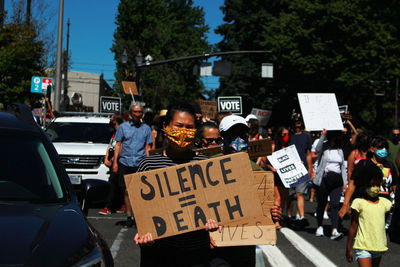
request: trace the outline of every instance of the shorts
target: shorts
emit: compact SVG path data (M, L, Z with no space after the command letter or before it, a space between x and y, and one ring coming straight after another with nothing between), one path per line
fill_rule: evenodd
M386 251L370 251L358 249L355 249L356 260L363 258L377 258L382 257L385 252Z
M125 182L124 175L135 173L137 172L138 167L134 167L126 166L123 164L122 163L118 163L118 175L119 173L118 185L122 188L126 188Z
M305 182L300 184L295 187L296 193L303 193L303 194L307 192L308 182L310 181L305 181Z

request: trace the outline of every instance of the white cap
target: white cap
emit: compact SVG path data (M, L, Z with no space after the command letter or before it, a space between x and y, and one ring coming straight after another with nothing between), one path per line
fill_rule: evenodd
M246 116L245 121L248 122L251 120L249 119L254 119L258 120L258 119L254 114L250 114Z
M249 127L248 126L244 118L240 116L236 115L231 115L224 117L221 121L219 127L220 132L228 131L231 127L237 124L241 124L247 127Z

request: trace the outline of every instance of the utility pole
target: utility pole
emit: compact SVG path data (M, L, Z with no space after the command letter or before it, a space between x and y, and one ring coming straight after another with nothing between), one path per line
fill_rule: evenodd
M59 13L57 41L57 50L56 71L56 81L54 93L54 109L57 111L61 110L60 109L60 104L61 82L61 69L62 49L62 45L63 23L63 14L64 0L59 0Z
M64 77L63 81L62 100L62 110L65 111L66 107L69 104L65 103L65 99L67 99L68 95L68 72L69 52L69 38L70 22L70 18L68 18L67 27L67 35L66 50L64 51L63 58L63 71Z
M0 27L3 27L4 15L5 15L4 4L4 0L0 0Z
M26 23L29 27L30 26L31 18L31 0L27 0L26 13Z
M394 127L395 129L398 128L398 90L399 80L400 79L396 78L395 96L395 108L394 123Z

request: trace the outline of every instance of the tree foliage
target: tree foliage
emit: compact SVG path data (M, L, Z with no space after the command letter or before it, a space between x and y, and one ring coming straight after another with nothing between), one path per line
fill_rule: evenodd
M398 26L399 4L395 1L351 0L329 1L320 0L316 1L305 0L283 1L252 1L253 4L259 7L260 12L253 15L247 10L241 11L245 1L234 0L226 2L224 10L226 23L217 30L224 34L224 39L220 44L220 49L226 46L250 49L272 49L271 59L274 64L274 78L269 89L271 96L264 93L266 90L257 77L251 81L232 76L231 81L221 84L221 94L231 90L238 79L243 91L259 90L258 97L253 100L254 105L265 108L265 103L279 114L289 114L297 104L296 93L301 92L331 92L336 93L339 104L348 104L351 112L360 124L368 128L377 127L383 129L393 126L394 79L399 76L399 66L400 60L397 56L400 51ZM249 30L233 30L248 26ZM283 120L283 116L275 117L276 121ZM375 95L384 92L384 96Z
M46 64L46 48L49 44L48 40L46 36L39 36L40 31L44 26L41 22L31 19L28 22L25 17L24 5L24 1L15 1L13 4L13 12L10 18L5 17L5 23L0 29L0 102L6 105L15 102L19 102L29 104L34 107L39 105L39 102L42 96L39 94L30 93L31 81L32 76L44 76L44 72Z
M121 80L134 79L129 73L134 73L135 57L139 51L145 56L150 55L156 61L200 54L208 51L209 47L205 35L208 30L204 20L204 13L201 7L193 7L193 0L150 0L146 1L132 0L121 0L116 19L117 28L114 35L114 42L112 50L115 54L115 59L117 63L117 71L115 75L118 82L116 83L118 94L122 95ZM198 97L201 93L203 88L198 74L193 75L193 68L198 61L193 60L141 68L140 84L145 102L156 109L164 108L170 103L181 97L192 99ZM125 49L128 54L128 62L125 67L121 62L121 55ZM126 103L130 103L130 98L125 96Z

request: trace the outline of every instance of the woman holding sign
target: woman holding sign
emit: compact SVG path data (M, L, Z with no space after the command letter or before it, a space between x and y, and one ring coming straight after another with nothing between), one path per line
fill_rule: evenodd
M141 246L141 266L196 266L200 267L209 265L211 255L210 252L210 237L208 231L217 230L219 227L215 220L207 220L204 230L195 231L160 239L153 241L152 235L148 233L143 236L136 235L134 239L135 243ZM140 172L167 167L194 161L206 159L207 157L203 155L196 155L191 149L193 145L196 130L195 127L195 111L191 105L184 103L180 103L168 110L165 121L164 130L167 141L167 147L162 153L153 155L146 157L139 163L138 172Z

